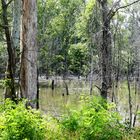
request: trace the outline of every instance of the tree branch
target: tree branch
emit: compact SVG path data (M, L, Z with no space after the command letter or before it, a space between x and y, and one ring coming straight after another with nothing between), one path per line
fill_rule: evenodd
M124 6L122 6L116 9L116 12L121 9L128 7L134 4L139 2L140 0L137 0Z
M140 2L140 0L137 0L133 2L123 6L116 8L115 11L112 11L113 8L111 9L108 15L109 19L109 20L113 18L113 17L116 13L117 12L120 10L128 7L139 2Z
M7 8L9 5L13 0L10 0L6 5Z

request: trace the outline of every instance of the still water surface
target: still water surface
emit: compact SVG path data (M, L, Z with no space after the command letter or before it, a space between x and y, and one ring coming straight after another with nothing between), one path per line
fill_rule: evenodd
M89 82L81 81L77 80L79 81L71 81L67 82L69 89L69 95L67 95L65 94L66 90L64 87L64 86L60 80L57 84L56 82L57 86L53 91L50 87L47 87L48 83L43 82L45 83L43 84L47 86L40 87L40 108L43 112L47 114L51 114L54 116L60 116L68 111L68 107L73 109L77 109L80 105L81 94L82 95L89 96ZM124 119L129 117L129 102L127 86L126 84L121 84L120 88L119 88L115 94L116 98L117 106L118 111L120 112ZM133 109L133 113L135 113L136 107L138 105L140 105L140 96L135 94L132 86L131 90L132 102ZM93 93L95 96L99 96L99 92L97 88L93 86ZM109 95L108 99L111 103L111 95ZM0 93L3 93L3 89L0 89Z
M78 82L73 81L73 82L68 83L70 95L64 95L63 97L63 93L65 93L65 89L61 84L61 86L56 88L53 90L50 88L44 87L46 88L40 88L40 109L46 113L49 113L55 116L58 116L62 114L67 112L67 107L74 109L78 108L80 105L80 100L81 95L89 96L89 83L85 83L84 81L76 81ZM124 119L130 118L129 117L129 99L127 85L125 84L121 84L121 85L115 93L117 106L117 109L120 113ZM135 113L136 107L138 105L140 105L140 97L139 95L135 95L134 90L132 85L131 89L132 103L133 109L133 113ZM93 89L93 93L95 96L99 96L100 95L98 90L95 86ZM111 102L112 95L109 95L108 100Z

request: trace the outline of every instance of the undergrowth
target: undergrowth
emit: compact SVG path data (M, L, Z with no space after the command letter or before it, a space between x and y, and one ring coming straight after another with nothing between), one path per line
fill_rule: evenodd
M0 108L0 140L132 140L137 139L135 140L140 140L140 128L136 128L128 131L125 126L122 122L121 116L115 110L115 104L109 104L101 98L93 97L94 98L83 97L81 100L81 107L74 110L68 109L68 113L64 115L58 119L53 117L49 115L43 115L38 111L34 110L30 108L26 109L25 106L25 101L20 102L18 105L11 101L7 100L1 103Z

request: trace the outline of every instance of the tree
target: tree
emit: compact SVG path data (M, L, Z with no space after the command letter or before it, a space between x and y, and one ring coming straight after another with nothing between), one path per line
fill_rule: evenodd
M18 65L20 60L19 58L20 44L20 31L21 27L20 29L21 25L21 7L22 1L18 0L14 0L13 2L13 6L12 11L13 9L13 13L12 20L13 18L12 27L12 35L11 33L12 45L13 51L14 57L13 55L14 59L14 64L15 62L14 71L14 79L15 77L19 79L19 70L20 66ZM19 94L16 94L17 98L20 98L21 96L19 92L15 92ZM18 85L19 87L19 83L18 81ZM16 88L15 90L17 90Z
M79 15L81 6L84 2L81 0L46 0L44 1L38 1L39 12L38 16L39 20L38 19L39 27L38 25L39 32L38 36L39 40L39 45L44 49L40 49L41 54L39 60L40 66L44 65L46 67L40 67L40 71L44 71L44 70L51 74L58 74L65 75L65 77L68 73L69 62L68 57L68 51L71 44L75 43L75 38L74 33L75 27L74 25L76 21L77 16ZM41 56L45 54L47 55L44 57ZM57 59L60 63L56 63ZM57 58L61 58L59 57L63 58L58 60Z
M10 99L15 100L16 97L15 92L15 88L14 75L15 71L14 73L15 64L14 51L13 52L12 42L10 30L9 28L8 13L7 9L11 1L7 2L6 0L1 0L2 8L2 14L3 22L3 26L2 26L5 32L6 41L7 45L8 59L6 71L5 77L8 84L8 87L6 87L5 92L5 98L12 98Z
M20 80L21 92L23 97L28 99L28 102L31 107L36 108L37 87L37 5L36 0L23 0L22 7L23 12L22 19L22 26L21 45L21 63Z
M100 4L102 8L101 7L102 17L102 37L101 54L101 74L102 80L101 91L101 95L103 98L107 98L107 94L108 88L112 87L111 86L111 77L112 65L111 67L112 63L112 51L111 40L110 23L111 18L110 18L108 14L109 14L108 2L107 0L103 0L98 2L100 3Z
M112 36L111 32L110 25L112 19L116 13L117 12L122 9L126 8L140 1L140 0L137 0L133 2L123 6L119 6L120 2L119 0L113 4L110 10L109 11L109 7L108 0L101 0L103 1L98 0L100 5L101 5L102 21L102 37L101 54L101 76L102 76L101 95L102 97L107 99L107 93L109 88L112 87L112 39L111 35Z
M19 48L20 38L20 32L21 18L21 3L23 3L19 0L14 0L13 15L13 27L12 34L12 38L14 49Z
M77 44L72 44L69 49L68 52L69 62L70 60L69 64L70 62L69 67L69 69L72 74L75 75L81 76L86 75L87 71L89 71L89 51L86 45L86 44L79 43Z

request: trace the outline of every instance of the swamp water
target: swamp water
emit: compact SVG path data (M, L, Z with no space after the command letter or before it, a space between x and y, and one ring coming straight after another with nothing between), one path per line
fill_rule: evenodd
M40 89L40 108L43 112L51 114L57 117L61 116L61 114L67 113L68 109L69 108L76 109L81 106L80 105L81 96L85 96L92 97L92 95L89 95L89 91L90 87L89 82L82 80L73 80L71 81L67 81L67 82L69 89L69 95L66 95L66 90L64 86L62 81L57 81L56 86L57 84L60 85L53 89L45 87L41 88ZM125 82L121 84L115 93L115 97L117 105L116 107L118 112L122 115L124 121L129 118L129 93L127 88L127 84ZM140 95L136 94L135 93L134 88L135 87L131 86L131 94L133 118L135 114L137 106L138 106L140 106ZM93 95L98 96L100 96L99 90L93 84ZM112 94L111 93L108 97L108 101L111 102L112 98ZM139 107L139 111L140 111L140 107Z
M50 114L56 117L60 117L63 114L68 112L68 108L76 109L81 106L80 105L81 96L85 96L92 97L92 95L89 95L89 89L90 86L88 81L80 80L74 80L66 81L68 86L69 91L69 95L66 95L66 90L65 88L62 80L59 80L55 83L56 85L53 91L48 85L51 85L51 80L44 80L43 82L41 81L39 92L39 106L42 111L47 114ZM119 111L124 119L124 120L128 118L129 118L129 98L127 86L124 82L123 84L120 85L115 95L117 106L116 106L118 111ZM140 110L140 95L136 94L135 94L133 85L132 87L131 85L132 106L133 114L133 118L136 111L136 108L139 104L139 112ZM93 84L93 95L98 96L100 96L99 90ZM109 95L108 100L111 102L112 95ZM3 93L3 89L0 89L0 93Z

